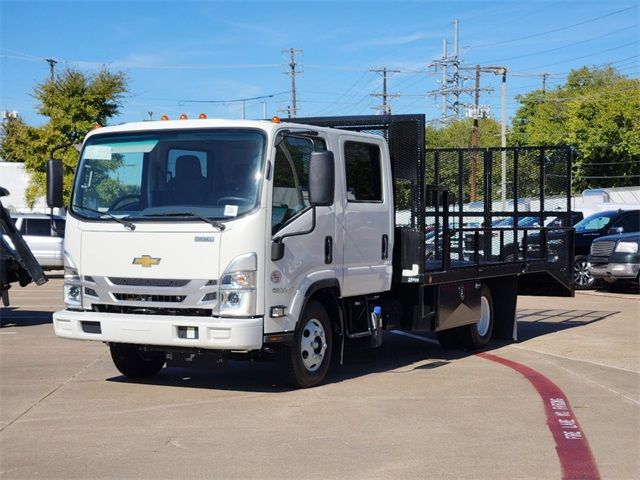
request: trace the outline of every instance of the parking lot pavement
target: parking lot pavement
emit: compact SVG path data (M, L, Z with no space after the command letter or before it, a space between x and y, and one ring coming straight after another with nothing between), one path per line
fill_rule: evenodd
M486 356L443 350L423 336L412 337L386 332L383 346L375 351L351 349L345 355L345 366L334 368L326 384L310 390L290 390L281 386L272 364L265 362L230 362L226 368L212 371L167 368L150 381L130 381L118 374L103 344L58 339L53 335L50 312L61 307L61 278L54 279L42 287L11 288L12 308L0 311L0 477L5 478L377 478L533 479L570 478L591 455L592 467L582 478L636 479L640 474L640 340L638 295L579 292L574 299L523 297L519 298L520 342L492 349ZM549 418L558 412L566 423L554 423Z

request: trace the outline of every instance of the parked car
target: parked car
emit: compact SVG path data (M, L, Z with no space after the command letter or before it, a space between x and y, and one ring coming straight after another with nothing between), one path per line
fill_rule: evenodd
M593 278L602 279L606 284L634 283L638 286L640 266L640 232L633 232L604 236L593 241L588 258L589 270Z
M640 210L611 210L596 213L589 216L575 225L574 287L578 290L583 290L592 288L597 280L590 271L588 257L592 243L597 239L612 234L640 232Z
M63 245L65 222L64 217L58 216L53 216L53 229L50 216L46 214L13 214L12 219L17 229L20 233L36 259L43 269L61 269L64 267L63 254ZM3 238L12 246L13 245L8 237Z

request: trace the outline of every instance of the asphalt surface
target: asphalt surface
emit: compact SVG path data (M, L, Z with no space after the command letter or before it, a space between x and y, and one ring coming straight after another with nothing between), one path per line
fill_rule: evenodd
M409 337L388 331L379 350L347 349L344 366L333 369L325 385L309 390L290 390L281 384L272 363L265 362L231 362L219 371L167 368L151 380L135 381L122 377L113 365L104 344L57 339L52 332L51 312L61 308L61 278L54 278L42 287L11 288L12 307L0 310L0 478L26 478L218 478L375 479L424 478L479 479L640 478L640 296L632 294L598 292L578 293L575 298L519 297L519 343L492 349L487 356L447 351L421 336Z

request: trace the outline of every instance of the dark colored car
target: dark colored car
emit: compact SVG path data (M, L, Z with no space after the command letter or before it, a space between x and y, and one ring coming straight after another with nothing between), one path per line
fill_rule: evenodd
M634 283L638 285L640 265L640 232L604 236L593 241L588 258L590 274L596 279L603 279L605 284Z
M597 279L590 273L588 257L592 243L598 238L613 234L640 232L640 210L611 210L596 213L587 217L575 225L575 245L574 276L574 285L577 290L589 289L593 287Z

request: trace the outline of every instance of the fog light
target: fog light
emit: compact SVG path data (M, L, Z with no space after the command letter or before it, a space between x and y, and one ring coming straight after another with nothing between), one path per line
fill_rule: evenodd
M232 292L228 294L227 301L231 306L235 306L239 305L240 301L240 295L236 292Z

